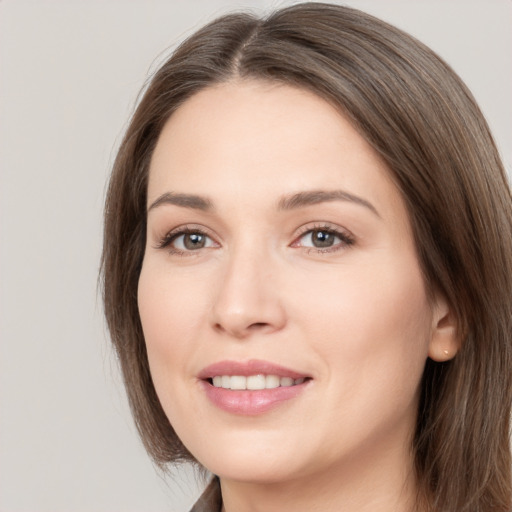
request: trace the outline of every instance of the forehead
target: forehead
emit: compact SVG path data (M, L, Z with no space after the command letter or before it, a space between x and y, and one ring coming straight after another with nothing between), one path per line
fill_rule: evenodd
M148 204L165 192L194 193L221 199L231 197L240 199L242 193L247 201L252 195L261 202L266 198L309 189L344 189L355 194L367 196L378 208L382 198L400 200L399 195L389 176L389 170L373 149L335 108L318 96L308 91L286 85L255 81L242 81L222 84L204 89L185 102L171 117L163 128L151 161L148 194Z

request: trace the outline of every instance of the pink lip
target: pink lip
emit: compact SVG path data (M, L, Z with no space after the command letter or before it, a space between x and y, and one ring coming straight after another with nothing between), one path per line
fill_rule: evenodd
M301 394L309 385L311 381L306 375L269 362L257 360L251 360L246 362L224 361L212 364L201 371L198 376L203 390L210 401L219 408L230 413L242 415L255 415L267 412ZM294 379L307 378L302 384L292 386L261 390L233 390L214 387L209 380L216 376L229 375L248 376L257 374L276 375L280 377L289 377Z
M215 376L230 375L248 376L257 374L274 375L281 377L289 377L295 379L308 377L308 375L300 373L276 364L267 361L257 360L250 360L243 362L230 361L228 360L218 362L208 366L199 373L198 378L203 380L215 377Z

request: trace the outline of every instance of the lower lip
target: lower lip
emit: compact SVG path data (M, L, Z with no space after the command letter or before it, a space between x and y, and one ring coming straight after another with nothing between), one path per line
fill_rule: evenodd
M294 398L304 391L310 381L308 380L303 383L292 386L285 386L271 389L257 390L233 390L215 387L207 381L200 381L208 398L214 405L223 410L230 413L242 415L255 415L265 413Z

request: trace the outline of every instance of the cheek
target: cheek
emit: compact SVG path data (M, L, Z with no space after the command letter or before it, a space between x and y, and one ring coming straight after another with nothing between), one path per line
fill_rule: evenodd
M206 322L205 315L207 298L201 280L188 277L182 278L174 272L169 272L151 262L144 266L139 279L138 294L138 304L151 371L155 386L159 393L159 385L162 380L171 378L177 373L172 370L178 368L186 368L195 347L193 341Z
M386 385L415 387L421 376L427 356L431 329L431 313L425 291L421 273L415 260L400 260L395 256L392 262L382 261L332 272L328 277L311 280L297 292L296 312L294 316L301 319L301 329L307 332L322 360L330 362L325 371L340 373L336 380L343 379L345 384L344 389L366 388L364 383L386 383Z
M385 275L376 267L347 272L335 280L315 281L315 286L309 286L309 293L302 293L302 330L306 331L316 354L316 359L323 368L326 383L325 400L337 404L329 412L317 411L318 416L324 418L325 428L335 437L339 425L344 425L347 438L362 436L367 439L393 432L401 425L411 429L415 421L419 386L427 356L430 331L430 312L420 272L415 269L404 274L400 267L387 267Z

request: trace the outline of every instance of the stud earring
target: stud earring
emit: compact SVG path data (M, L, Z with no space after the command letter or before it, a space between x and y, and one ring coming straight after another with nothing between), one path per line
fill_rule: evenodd
M450 355L449 354L449 350L445 349L444 351L443 349L443 354L446 356Z

